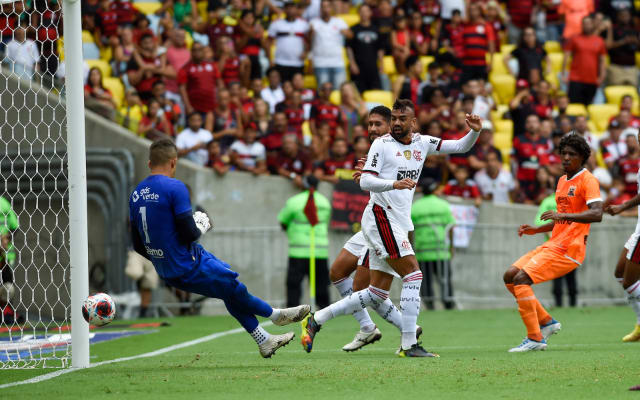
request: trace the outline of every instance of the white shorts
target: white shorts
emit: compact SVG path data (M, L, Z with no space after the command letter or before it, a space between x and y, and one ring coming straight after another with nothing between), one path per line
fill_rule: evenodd
M127 264L125 268L125 274L135 281L140 281L140 288L153 290L157 288L159 283L159 277L151 261L145 258L136 252L132 250L128 252Z
M343 248L347 251L353 255L358 257L357 265L362 266L369 267L368 244L361 230L353 235L345 244Z
M638 241L640 237L640 233L634 232L629 238L624 247L628 250L627 253L626 258L631 261L635 263L640 264L640 249L638 245Z
M381 206L369 204L363 214L361 225L364 236L368 243L370 248L369 261L370 269L377 270L398 276L388 264L385 260L388 258L393 259L397 259L409 255L415 255L408 237L408 231L404 230L398 222L394 220L390 213L387 213Z

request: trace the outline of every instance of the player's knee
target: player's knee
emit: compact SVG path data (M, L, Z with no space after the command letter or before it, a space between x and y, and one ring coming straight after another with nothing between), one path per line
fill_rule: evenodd
M530 285L533 283L531 279L525 271L521 270L513 277L513 284L516 285Z
M503 274L503 280L505 284L509 284L513 283L514 277L519 271L518 269L512 266Z

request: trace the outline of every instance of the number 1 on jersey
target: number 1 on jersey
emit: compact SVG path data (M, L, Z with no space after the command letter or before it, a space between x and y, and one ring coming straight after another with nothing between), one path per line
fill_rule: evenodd
M144 231L146 243L150 243L150 239L148 233L148 228L146 218L146 207L140 207L139 210L140 215L141 213L142 222L142 226Z

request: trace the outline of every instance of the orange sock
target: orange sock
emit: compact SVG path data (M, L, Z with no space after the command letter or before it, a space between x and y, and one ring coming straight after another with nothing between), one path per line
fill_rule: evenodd
M538 341L542 340L538 318L536 310L537 306L536 307L537 300L531 287L527 285L516 285L514 288L519 311L522 319L527 329L527 334L528 338Z
M536 311L539 324L540 325L544 325L551 321L552 318L544 308L541 304L537 298L535 299L536 303Z
M505 284L506 287L509 292L515 297L515 295L514 284L510 283L509 284Z

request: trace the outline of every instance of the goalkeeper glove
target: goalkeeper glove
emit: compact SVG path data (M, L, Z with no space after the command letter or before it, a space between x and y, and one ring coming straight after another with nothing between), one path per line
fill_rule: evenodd
M203 235L211 229L211 225L208 215L200 211L196 211L193 216L196 225Z

